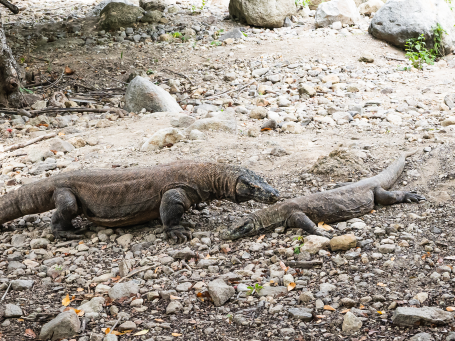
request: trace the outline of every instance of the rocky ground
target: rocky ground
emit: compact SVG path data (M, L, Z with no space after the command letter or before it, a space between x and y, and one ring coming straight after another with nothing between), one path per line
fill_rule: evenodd
M337 182L355 181L379 173L403 150L417 149L394 188L418 191L428 199L422 203L379 207L364 217L333 225L333 242L281 227L264 235L232 242L221 241L218 234L236 219L265 206L257 203L235 204L219 200L186 213L183 220L193 229L193 240L180 246L167 239L159 222L124 229L105 229L78 218L75 226L87 226L92 230L78 241L56 241L50 230L50 212L27 216L4 225L0 238L0 339L133 340L454 340L453 243L455 108L451 90L455 74L452 54L421 71L409 67L400 51L368 36L368 16L356 27L314 29L314 13L302 10L289 27L266 31L227 20L226 3L210 4L199 14L192 14L190 2L168 5L159 24L138 24L110 33L95 26L99 18L89 16L95 4L78 0L70 2L18 2L24 9L17 18L2 12L10 41L24 75L29 74L26 88L41 97L31 107L36 110L52 105L78 109L127 108L128 113L65 112L27 116L4 114L0 117L2 142L0 188L3 194L42 178L77 169L151 166L185 158L245 166L259 173L278 189L284 199L332 189ZM135 75L142 76L143 84L153 82L171 94L164 106L178 102L183 111L150 113L140 109L140 100L124 91ZM25 147L9 147L37 138L43 140ZM108 327L118 335L105 335ZM160 135L164 128L172 137Z

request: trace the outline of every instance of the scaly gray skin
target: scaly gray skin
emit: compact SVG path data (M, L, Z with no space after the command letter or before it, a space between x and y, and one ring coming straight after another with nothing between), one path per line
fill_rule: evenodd
M373 210L375 204L384 205L417 202L425 199L424 197L410 192L400 191L388 191L396 181L404 169L405 158L416 152L412 152L403 154L385 170L376 176L353 183L344 183L335 189L285 201L258 211L234 223L231 228L221 234L221 238L233 240L244 237L267 233L280 225L289 228L301 228L310 234L330 237L331 234L315 225L319 222L331 223L343 221L364 215Z
M201 163L189 161L181 161L148 168L116 169L107 170L101 169L76 171L57 175L34 183L22 186L17 190L9 193L0 198L0 224L30 214L40 213L56 208L51 220L53 234L58 238L76 239L81 237L75 233L71 220L83 213L87 219L98 225L110 227L128 226L147 222L151 220L161 218L167 235L178 242L183 242L192 237L190 231L179 225L182 216L192 205L216 199L225 199L238 203L252 200L269 204L275 203L279 198L279 193L259 176L250 170L233 166L211 163Z

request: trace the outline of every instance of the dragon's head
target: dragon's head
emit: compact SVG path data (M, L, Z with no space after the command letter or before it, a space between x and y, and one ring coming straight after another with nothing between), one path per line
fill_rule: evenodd
M258 202L269 204L273 204L279 200L279 192L267 183L263 178L256 174L252 172L247 172L239 177L237 181L236 188L236 196L237 202L243 202L251 200Z
M228 240L235 240L241 238L255 235L258 233L257 228L257 224L255 220L252 216L246 216L248 217L241 218L233 223L230 228L226 230L221 233L221 239Z

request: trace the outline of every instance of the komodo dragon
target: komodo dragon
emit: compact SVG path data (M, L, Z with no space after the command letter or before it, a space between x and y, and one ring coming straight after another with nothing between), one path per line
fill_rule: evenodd
M192 236L189 229L179 225L181 217L188 208L195 204L216 199L225 199L238 203L250 200L270 204L275 203L279 198L278 191L266 183L260 176L249 170L234 166L211 163L201 163L189 161L181 161L148 168L116 169L107 170L101 169L75 171L57 175L22 187L0 198L0 224L7 222L25 215L44 212L56 208L51 220L52 231L56 237L72 239L80 237L75 232L71 220L78 215L83 213L87 219L98 225L110 227L127 226L147 222L154 219L161 218L163 225L168 236L179 242L185 241Z
M426 199L418 194L402 191L387 191L397 180L404 168L406 156L414 155L415 151L408 153L403 153L400 157L381 173L373 177L365 179L355 183L344 183L334 189L288 200L282 202L255 212L237 221L227 230L222 233L221 238L233 240L243 237L265 233L279 226L290 228L301 228L310 234L330 237L329 233L315 225L319 222L331 223L343 221L364 215L373 210L375 204L384 205L390 205L398 203L405 203L416 202Z

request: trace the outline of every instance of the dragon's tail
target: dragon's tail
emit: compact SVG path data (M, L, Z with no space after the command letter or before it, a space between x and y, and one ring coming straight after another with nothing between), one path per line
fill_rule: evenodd
M37 182L25 185L14 191L12 191L0 197L0 224L10 221L28 214L32 214L41 213L55 208L53 197L52 199L54 189L52 185L52 181L49 179L45 179Z

